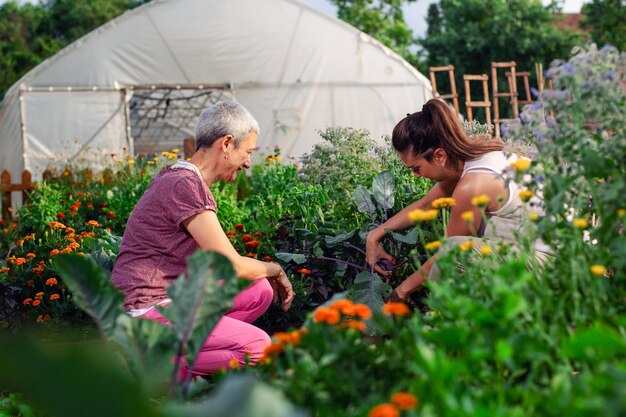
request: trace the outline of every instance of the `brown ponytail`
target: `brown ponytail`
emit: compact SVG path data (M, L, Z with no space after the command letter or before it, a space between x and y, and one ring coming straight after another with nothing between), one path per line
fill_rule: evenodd
M424 104L421 111L408 115L395 126L392 135L392 144L396 150L401 153L411 151L413 155L425 158L428 162L432 162L434 150L438 148L444 148L450 163L454 166L461 162L478 157L489 152L503 150L504 144L500 139L484 138L470 138L465 134L455 113L450 109L446 103L438 99L432 99Z

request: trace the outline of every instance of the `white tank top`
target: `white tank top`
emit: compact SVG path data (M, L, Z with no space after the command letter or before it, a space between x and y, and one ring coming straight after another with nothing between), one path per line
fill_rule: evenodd
M508 154L502 151L493 151L485 154L477 158L466 161L460 178L469 173L492 173L508 182L508 188L509 196L502 206L494 212L486 212L488 221L484 229L484 237L509 241L516 241L516 235L523 233L522 215L528 215L529 210L525 210L524 204L531 205L533 211L543 216L542 201L535 195L528 203L524 203L519 196L519 192L523 189L513 178L509 166L522 157L515 154ZM539 239L535 245L537 250L550 253L550 248Z

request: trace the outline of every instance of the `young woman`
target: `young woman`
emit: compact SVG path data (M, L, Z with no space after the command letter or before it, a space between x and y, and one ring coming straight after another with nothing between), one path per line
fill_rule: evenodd
M262 357L263 350L270 342L269 336L262 330L250 324L266 311L273 299L281 298L283 311L289 309L294 295L291 284L279 264L264 262L239 255L233 247L218 221L216 203L208 186L217 181L234 181L239 171L250 167L251 155L255 150L259 128L256 120L243 106L234 102L220 102L202 112L196 126L196 152L190 161L180 161L157 174L135 207L128 221L111 278L113 284L126 295L125 306L131 316L168 323L155 306L168 306L167 289L179 275L186 273L186 258L199 248L220 253L228 257L239 277L252 283L233 300L233 308L218 323L206 340L194 366L193 373L199 375L211 374L228 366L232 358L244 365L247 357L253 363Z
M519 159L518 155L509 155L503 151L504 144L500 139L484 138L472 139L466 136L456 115L442 100L431 99L423 106L421 111L408 115L395 126L392 135L392 143L403 163L414 172L415 176L429 178L437 182L426 196L408 206L380 226L369 233L366 245L366 261L381 274L388 276L392 273L385 271L376 264L383 259L396 262L380 243L386 234L385 229L398 231L413 226L407 214L416 209L428 210L435 199L451 196L457 202L452 208L446 234L447 240L460 242L474 235L500 241L516 242L515 235L520 232L523 209L523 203L518 195L522 188L513 181L506 182L507 168ZM436 255L429 259L416 271L395 288L392 298L403 300L420 288L431 272L436 259ZM485 207L488 222L484 222L479 208L472 204L472 198L485 194L489 201ZM538 240L536 247L540 259L544 258L549 249ZM473 212L473 221L469 222L460 216L466 212Z

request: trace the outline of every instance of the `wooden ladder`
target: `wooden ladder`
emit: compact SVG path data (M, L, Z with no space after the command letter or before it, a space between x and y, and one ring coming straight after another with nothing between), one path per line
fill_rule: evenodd
M491 103L489 99L488 83L489 77L485 74L480 75L463 75L465 89L467 118L469 122L473 121L473 113L472 109L476 107L483 108L485 109L486 119L486 124L491 124ZM472 101L470 81L482 81L484 99L481 101Z
M429 72L432 88L433 93L433 97L440 98L445 100L452 99L455 110L457 114L460 114L459 108L458 97L454 73L454 65L447 65L449 66L433 67L429 67ZM436 78L436 72L448 72L451 86L451 93L447 94L439 94L437 87Z
M493 122L495 126L495 135L498 139L500 136L500 125L502 122L514 120L519 118L517 83L511 81L517 79L516 70L516 64L513 60L509 62L491 62L492 78L492 93L494 117ZM513 113L513 119L500 119L499 99L502 97L508 97ZM501 92L498 89L498 69L509 69L510 75L507 79L507 83L509 87L509 91Z
M520 72L516 72L516 78L522 78L524 87L525 96L524 100L518 97L517 104L530 104L533 102L530 90L529 80L530 72L528 71L522 71ZM513 82L512 78L512 74L509 70L505 74L508 80L509 85ZM517 89L517 81L515 81L516 85L516 91Z

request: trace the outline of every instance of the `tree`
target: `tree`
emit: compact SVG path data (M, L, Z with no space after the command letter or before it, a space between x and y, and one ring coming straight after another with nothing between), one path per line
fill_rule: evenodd
M442 0L437 4L432 4L427 17L428 28L427 37L420 41L427 54L427 65L432 66L454 65L457 79L457 85L462 86L462 74L490 74L490 65L492 61L515 61L518 65L518 70L531 70L534 63L549 63L554 59L568 56L570 50L576 43L580 36L572 31L559 29L554 25L551 11L554 7L545 8L539 0Z
M593 0L592 2L583 5L582 12L587 16L581 22L581 26L590 30L591 36L594 42L601 46L605 44L610 44L616 47L621 51L626 51L626 0Z
M328 0L338 7L337 17L375 38L404 57L409 63L417 64L417 56L415 49L416 41L411 30L405 22L402 7L405 3L410 3L417 0Z

